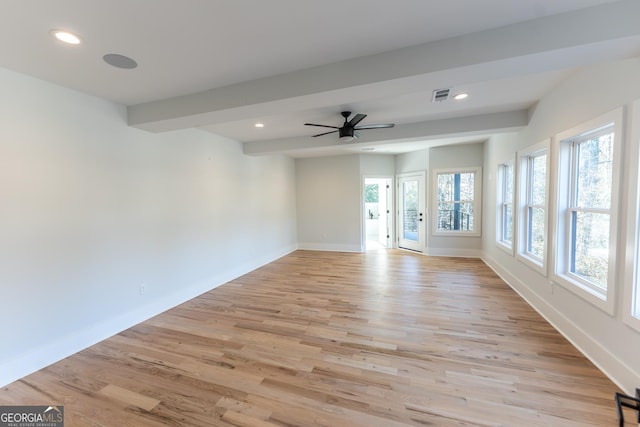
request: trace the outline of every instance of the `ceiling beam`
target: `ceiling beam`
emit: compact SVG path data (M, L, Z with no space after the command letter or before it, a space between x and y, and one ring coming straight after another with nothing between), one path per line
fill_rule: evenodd
M413 141L426 141L434 139L462 137L471 135L500 133L517 131L528 124L529 110L518 110L505 112L429 121L400 125L392 129L380 129L365 131L361 131L362 137L348 144L366 144L370 146L379 144L398 143ZM340 141L335 135L327 135L319 138L308 137L302 137L249 142L243 144L243 153L249 155L293 154L301 150L322 150L333 147L345 147L345 143Z
M310 108L326 107L398 93L410 93L423 78L432 79L434 75L446 72L477 81L520 75L524 72L537 72L553 70L568 66L584 65L571 61L573 50L598 49L606 56L606 42L632 37L640 37L640 28L636 19L640 14L640 1L627 0L562 14L550 16L500 28L363 57L213 89L194 94L129 106L127 110L129 125L154 132L160 132L263 116L267 114L282 114ZM554 61L541 60L548 56L554 57ZM499 62L502 67L489 67Z

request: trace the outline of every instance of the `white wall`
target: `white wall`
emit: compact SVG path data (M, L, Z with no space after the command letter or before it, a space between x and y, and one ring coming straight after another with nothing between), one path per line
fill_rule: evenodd
M298 246L303 249L346 251L360 251L362 223L360 159L358 154L317 158L304 158L296 159L296 176L297 226Z
M440 146L434 147L430 149L429 163L430 169L478 167L482 167L484 159L484 143L473 143L471 144L461 144Z
M426 149L397 155L395 163L396 174L425 171L429 168L429 157L430 149Z
M360 173L365 176L392 177L395 173L395 155L369 154L364 154L359 156L360 160Z
M127 127L124 107L0 68L0 260L0 384L7 383L287 253L296 248L295 169L293 160L285 157L250 157L243 155L240 143L195 130L155 134ZM140 296L140 284L145 283L145 294Z
M636 58L620 62L596 65L579 71L558 86L540 101L531 116L530 125L519 134L501 136L486 143L485 157L484 220L483 247L487 263L498 272L542 314L598 366L629 393L640 385L640 334L623 322L624 310L629 310L629 304L624 299L625 287L633 285L624 281L623 271L626 245L633 243L634 236L628 235L624 224L625 212L632 202L623 197L620 209L618 244L617 305L616 313L611 316L563 287L553 284L550 279L531 269L509 254L498 249L495 242L496 192L496 173L498 164L509 158L513 158L515 152L621 106L628 108L633 101L640 98L640 61ZM627 167L632 145L638 144L637 140L624 140L616 135L616 144L621 144ZM636 184L623 181L622 195L628 194L628 186ZM627 122L627 129L638 127L640 123L631 123ZM555 153L551 152L552 170L555 164ZM555 173L551 172L551 185L554 185ZM547 236L549 242L552 236Z

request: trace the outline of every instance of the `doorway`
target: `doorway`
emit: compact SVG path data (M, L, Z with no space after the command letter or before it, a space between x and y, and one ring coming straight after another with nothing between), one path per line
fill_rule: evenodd
M391 247L392 215L392 177L377 178L371 177L365 177L363 191L364 209L363 209L365 229L365 246L366 250L372 250L383 249Z
M397 175L398 187L398 247L423 252L425 245L425 223L426 223L424 203L425 187L425 175L423 171L417 173Z

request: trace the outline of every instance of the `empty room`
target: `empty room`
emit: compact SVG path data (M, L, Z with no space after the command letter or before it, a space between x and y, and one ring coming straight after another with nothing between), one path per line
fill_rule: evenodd
M22 0L2 2L0 81L0 426L581 426L638 425L640 410L640 269L640 4L637 0L454 0L353 0L299 1L112 0L107 2Z

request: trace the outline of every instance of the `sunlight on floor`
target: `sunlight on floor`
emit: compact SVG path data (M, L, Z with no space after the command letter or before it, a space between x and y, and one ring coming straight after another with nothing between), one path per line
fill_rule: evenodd
M384 245L377 241L371 240L367 240L366 243L366 251L387 249Z

